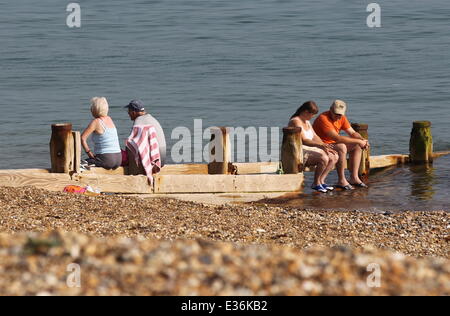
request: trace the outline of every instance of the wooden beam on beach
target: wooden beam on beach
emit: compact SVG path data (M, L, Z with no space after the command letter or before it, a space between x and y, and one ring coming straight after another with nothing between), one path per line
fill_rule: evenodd
M76 181L79 186L90 186L93 188L105 193L119 193L142 194L149 194L153 193L153 187L149 183L147 176L140 175L136 176L110 175L78 174L71 178Z
M409 161L409 155L385 155L381 156L376 156L370 157L370 161L371 169L378 169L390 167L408 163Z
M0 169L0 174L17 174L15 173L22 174L47 174L51 173L51 170L49 169L2 169L1 171Z
M303 187L304 178L303 174L293 175L266 175L198 175L194 177L187 175L157 175L155 179L155 194L170 193L238 193L271 192L300 192Z
M359 171L359 174L361 178L365 183L369 180L369 176L371 167L370 160L370 148L368 148L363 150L362 154L361 163ZM369 140L368 128L369 128L368 124L361 124L355 123L351 125L355 131L361 135L364 139Z
M204 175L208 174L208 165L206 164L174 164L170 165L165 165L160 172L159 175Z
M433 155L433 159L439 158L441 157L450 155L450 151L444 151L440 152L434 152Z
M80 173L81 163L82 148L81 139L81 133L77 131L75 131L74 133L73 131L74 147L73 166L73 170L71 170L75 173Z
M0 186L11 187L24 187L31 186L36 188L62 192L65 187L69 185L78 185L79 183L72 180L69 174L61 174L40 172L18 171L14 172L8 171L3 170L0 174Z
M247 172L247 175L213 175L201 174L207 171L207 165L167 165L167 173L178 172L182 174L166 174L162 173L155 176L155 188L149 185L146 176L124 176L125 168L120 168L115 171L110 171L100 168L94 168L81 174L75 174L71 177L67 174L51 174L49 169L32 169L0 170L0 186L18 187L33 186L37 188L61 192L66 186L71 185L85 186L89 185L108 193L143 194L162 193L170 194L175 193L185 194L194 193L248 193L281 192L298 192L302 190L304 174L290 175L275 175L278 164L269 162L262 163L239 163L235 164L240 172ZM409 155L370 156L371 169L374 170L409 163ZM434 158L450 155L450 151L432 153Z
M237 170L237 175L254 174L275 173L276 173L279 167L279 162L259 162L257 163L233 163Z
M283 138L281 152L281 158L284 174L297 174L303 171L303 157L302 138L301 134L303 129L299 127L287 127L283 129Z
M371 169L377 169L390 167L403 164L407 164L411 162L410 159L410 155L390 155L374 156L370 158L371 160ZM450 155L450 151L444 151L442 152L436 152L432 154L433 159L434 159Z
M111 175L109 176L119 175L123 176L128 175L128 167L120 167L114 170L108 170L103 168L97 167L90 167L90 169L89 170L85 170L80 173L83 175Z
M210 161L208 165L208 173L211 175L225 174L229 174L231 158L231 144L230 137L229 128L225 127L218 127L214 128L211 128L211 133L212 133L210 145Z
M74 155L74 139L72 133L72 124L55 124L51 126L52 130L52 134L51 138L50 145L51 167L52 173L68 173L74 170L74 163L73 159Z
M159 174L162 175L189 175L208 174L208 164L172 164L170 165L165 165L162 169ZM115 170L107 170L102 168L96 167L91 167L90 169L82 172L84 174L110 175L129 175L128 171L128 167L120 167Z

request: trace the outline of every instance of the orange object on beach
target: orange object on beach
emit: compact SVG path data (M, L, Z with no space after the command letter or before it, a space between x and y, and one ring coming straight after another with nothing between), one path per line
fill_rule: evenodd
M69 185L64 188L63 192L77 194L85 194L87 190L85 188L78 186L73 185Z

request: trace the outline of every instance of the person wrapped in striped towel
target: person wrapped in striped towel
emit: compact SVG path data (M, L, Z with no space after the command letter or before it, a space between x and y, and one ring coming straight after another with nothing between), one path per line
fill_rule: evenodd
M146 125L138 125L133 127L131 135L128 138L126 142L126 148L130 150L134 157L137 165L142 165L145 171L151 185L153 185L153 175L159 172L162 169L160 152L156 129L154 126Z

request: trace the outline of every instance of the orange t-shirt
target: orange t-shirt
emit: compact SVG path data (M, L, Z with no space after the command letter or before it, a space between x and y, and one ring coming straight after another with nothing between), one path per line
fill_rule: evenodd
M334 130L339 134L343 130L347 130L351 128L351 125L346 116L342 116L340 120L333 122L330 117L330 111L323 113L318 117L314 123L313 127L317 135L322 139L324 143L328 144L332 144L337 143L332 139L327 136L328 132Z

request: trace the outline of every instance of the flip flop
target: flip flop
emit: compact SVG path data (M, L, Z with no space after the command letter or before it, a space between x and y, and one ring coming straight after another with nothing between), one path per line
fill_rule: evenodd
M343 190L348 191L354 190L354 187L351 185L344 186L340 185L336 185L335 187Z
M361 183L359 184L352 184L352 186L354 186L358 188L367 188L365 189L369 188L365 183Z
M329 191L332 191L336 188L333 186L331 186L327 184L323 184L322 187Z

